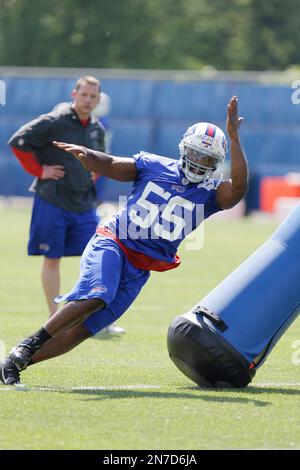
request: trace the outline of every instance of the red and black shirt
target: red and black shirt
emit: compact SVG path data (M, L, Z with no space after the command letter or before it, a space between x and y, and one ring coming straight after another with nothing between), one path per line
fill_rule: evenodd
M104 139L105 131L97 119L92 117L88 122L81 122L71 105L66 103L65 106L39 117L21 127L10 139L8 143L27 172L37 177L36 192L40 197L63 209L76 212L81 212L91 209L94 205L96 197L96 190L89 171L84 168L80 162L70 154L53 146L53 140L82 145L96 150L105 151ZM44 165L63 165L65 173L64 177L58 180L50 179L41 180L42 166Z

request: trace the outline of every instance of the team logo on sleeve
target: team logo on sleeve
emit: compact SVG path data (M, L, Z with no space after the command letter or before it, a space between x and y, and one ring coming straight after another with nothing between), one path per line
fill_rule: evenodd
M105 293L109 290L108 289L105 285L100 285L95 287L89 291L89 294L101 293Z
M182 193L185 192L186 187L185 189L184 187L179 185L174 184L171 186L171 190L172 189L178 192L178 193Z

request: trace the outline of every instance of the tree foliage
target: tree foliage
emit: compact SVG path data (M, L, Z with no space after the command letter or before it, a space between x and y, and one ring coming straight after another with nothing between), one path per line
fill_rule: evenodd
M168 69L191 69L198 70L205 66L209 66L224 70L276 70L299 64L300 0L269 0L265 2L258 0L187 0L84 0L0 0L0 64L5 65L33 66Z

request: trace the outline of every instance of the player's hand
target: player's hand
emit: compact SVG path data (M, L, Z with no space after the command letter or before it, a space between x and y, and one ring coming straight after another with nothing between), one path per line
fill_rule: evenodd
M100 177L101 175L99 173L91 172L91 179L94 184L95 184Z
M237 96L233 96L230 101L227 107L227 117L226 126L227 132L230 138L230 139L234 139L238 137L238 130L241 124L244 120L244 118L242 117L238 117L238 100Z
M64 177L65 173L64 168L62 165L43 165L43 170L42 174L41 179L51 179L58 180Z
M53 145L60 149L70 153L74 155L78 160L83 161L88 157L88 149L82 146L67 143L61 142L53 141Z

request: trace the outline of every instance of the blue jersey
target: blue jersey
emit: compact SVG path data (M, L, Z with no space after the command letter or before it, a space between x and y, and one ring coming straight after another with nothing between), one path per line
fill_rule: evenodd
M185 237L195 229L206 218L220 210L216 200L216 190L221 180L210 179L202 183L190 183L186 178L179 165L179 161L145 152L142 152L134 156L137 170L137 175L130 195L125 206L107 225L108 229L128 248L137 251L155 259L173 263L178 247Z

